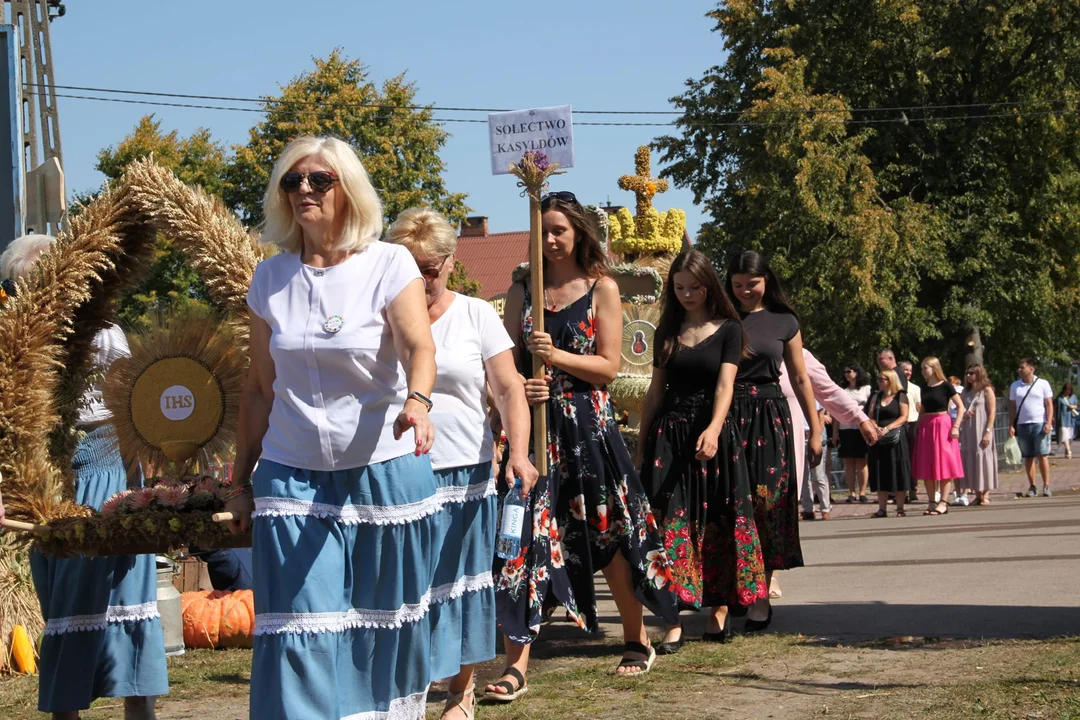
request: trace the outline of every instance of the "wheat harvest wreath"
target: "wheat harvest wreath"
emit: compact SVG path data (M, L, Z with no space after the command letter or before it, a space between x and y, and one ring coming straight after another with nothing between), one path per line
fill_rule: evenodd
M219 481L187 472L228 448L234 439L240 388L246 367L248 328L245 295L261 253L254 240L218 200L180 182L172 173L147 159L131 164L122 178L84 208L27 277L0 315L0 468L8 517L37 525L33 540L39 549L58 554L117 554L159 552L189 544L220 548L246 542L232 538L211 516L223 507L223 487ZM147 469L173 471L147 481L147 487L119 494L97 512L73 502L75 485L71 462L79 438L75 423L79 401L91 377L92 341L109 322L118 296L138 281L151 260L157 233L167 235L205 282L217 318L188 318L131 340L131 357L114 366L104 388L105 401L112 411L123 455L138 458Z

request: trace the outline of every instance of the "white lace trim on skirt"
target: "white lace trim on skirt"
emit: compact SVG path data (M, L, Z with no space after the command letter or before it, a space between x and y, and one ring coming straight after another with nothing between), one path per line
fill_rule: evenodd
M361 505L336 505L292 498L274 497L255 498L255 517L313 516L326 519L331 518L346 525L355 524L393 525L410 523L437 513L447 504L471 502L487 498L496 493L495 479L464 486L438 487L436 494L417 502L391 506Z
M392 506L358 505L353 504L341 506L292 498L272 497L256 498L254 517L313 516L325 519L330 518L347 525L360 524L391 525L411 523L437 513L442 507L444 503L437 494L418 502Z
M387 711L368 711L345 716L340 720L414 720L419 717L425 717L427 690L420 693L392 700Z
M343 632L355 629L397 629L408 623L418 622L426 616L432 604L444 602L460 597L467 592L474 592L493 586L493 577L489 571L475 576L464 576L452 583L429 589L417 603L405 604L393 610L383 610L354 608L341 612L303 613L265 613L256 615L254 635Z
M473 502L495 495L497 491L495 478L465 486L451 486L438 488L437 496L442 500L443 504Z
M160 618L156 600L142 604L130 606L110 606L105 613L54 618L47 621L44 635L54 635L73 632L102 630L112 623L135 622Z

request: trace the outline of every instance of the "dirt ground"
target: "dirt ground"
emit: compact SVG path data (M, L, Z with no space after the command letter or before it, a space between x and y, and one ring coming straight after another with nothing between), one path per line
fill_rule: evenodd
M895 720L902 718L1013 718L1080 719L1080 638L1034 641L939 641L923 638L898 638L852 645L794 636L741 637L724 646L690 642L679 655L662 657L646 678L624 679L610 675L618 657L618 645L603 639L590 639L561 628L551 634L573 636L538 642L530 675L530 694L512 705L481 704L476 717L486 719L618 718L713 719L815 718L826 717ZM159 702L160 719L239 720L247 718L249 651L192 651L170 661L172 693ZM27 720L47 717L34 711L36 678L15 677L0 680L0 720ZM121 703L104 698L83 716L88 719L120 717ZM438 718L445 693L438 683L431 690L428 718ZM491 681L502 667L500 661L481 668L480 681Z

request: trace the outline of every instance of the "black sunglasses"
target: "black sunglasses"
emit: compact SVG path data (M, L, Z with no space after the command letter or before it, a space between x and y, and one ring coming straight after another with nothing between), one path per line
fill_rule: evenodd
M566 191L558 191L556 192L548 193L541 198L541 203L544 204L549 203L553 198L564 202L580 204L576 197L572 192Z
M295 172L288 172L282 175L280 182L280 189L288 194L298 192L305 178L313 192L326 193L339 178L330 171L317 171L306 174Z

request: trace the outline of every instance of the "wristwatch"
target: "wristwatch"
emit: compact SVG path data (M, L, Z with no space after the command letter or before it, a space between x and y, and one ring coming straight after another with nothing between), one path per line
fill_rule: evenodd
M427 409L429 411L433 408L433 403L428 397L418 392L414 391L409 394L408 399L414 399L422 403Z

